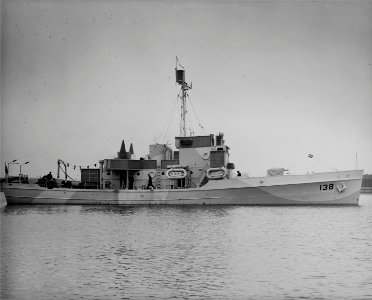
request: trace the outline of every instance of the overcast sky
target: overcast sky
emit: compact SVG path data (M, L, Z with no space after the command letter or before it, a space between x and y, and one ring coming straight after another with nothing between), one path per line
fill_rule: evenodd
M128 150L131 142L138 158L147 154L149 144L156 142L174 144L174 136L179 135L180 105L178 98L179 88L175 83L174 70L177 56L186 70L186 80L194 84L189 93L192 105L188 106L191 127L196 135L224 132L226 143L231 149L230 159L240 171L253 175L264 175L270 167L286 167L293 173L355 169L357 153L359 167L372 174L372 1L124 1L78 0L74 1L46 0L3 0L2 5L1 76L1 176L4 176L4 164L15 159L22 163L31 162L21 167L23 172L34 178L50 171L56 175L57 159L79 166L93 165L101 159L115 157L124 138ZM10 165L11 176L19 173L19 165ZM78 179L78 173L71 171L72 176Z

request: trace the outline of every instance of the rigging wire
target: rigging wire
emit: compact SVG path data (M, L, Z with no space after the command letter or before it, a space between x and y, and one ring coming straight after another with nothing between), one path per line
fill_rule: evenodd
M203 133L205 134L204 126L202 125L199 117L197 113L195 108L194 107L190 97L187 95L188 98L191 105L193 111L196 117L198 122L198 126L202 129Z
M177 67L177 63L181 68L185 69L184 68L180 63L177 56L176 57L176 69Z
M163 127L159 136L158 140L162 140L162 138L165 139L167 134L172 120L173 120L174 112L176 106L179 98L180 98L180 91L179 93L176 100L173 104L173 105L169 111L169 112L165 120Z
M159 140L164 141L166 140L170 126L172 122L174 115L175 107L176 109L178 98L177 101L174 102L173 105L170 110L167 117L160 135L159 138ZM179 99L179 96L178 97Z
M180 107L179 110L179 116L180 114L179 123L179 130L180 128L179 132L179 136L182 136L182 107Z
M177 105L176 106L177 102L175 102L175 104L173 106L171 114L171 119L170 117L169 122L164 136L164 140L163 141L165 140L168 134L169 129L174 116L174 112Z
M193 121L191 115L192 114L187 114L187 126L188 126L187 130L189 131L189 135L192 136L194 132L193 127Z
M188 125L189 123L189 127L188 129L191 137L192 136L193 136L195 132L194 129L193 125L193 121L190 114L189 113L188 121L189 119Z
M188 113L186 117L187 117L187 122L189 134L191 136L193 136L195 133L194 127L195 123L198 123L195 121L195 117L192 113Z

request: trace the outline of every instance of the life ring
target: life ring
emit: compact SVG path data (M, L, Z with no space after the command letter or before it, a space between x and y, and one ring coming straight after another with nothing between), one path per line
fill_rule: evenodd
M220 179L224 178L227 174L227 172L225 168L223 167L219 167L217 168L209 168L206 173L207 178L210 179L214 180L215 179Z
M181 179L186 177L187 173L185 169L181 168L173 168L175 169L171 169L167 170L166 175L167 178L172 179Z

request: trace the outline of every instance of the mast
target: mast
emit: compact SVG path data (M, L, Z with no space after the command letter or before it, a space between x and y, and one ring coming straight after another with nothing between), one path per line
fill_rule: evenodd
M186 134L186 118L187 110L186 103L187 91L192 88L192 87L191 83L190 86L186 83L185 78L185 69L179 63L177 57L176 60L176 69L175 67L176 75L176 81L181 87L181 121L180 136L185 138ZM183 69L177 69L179 65Z

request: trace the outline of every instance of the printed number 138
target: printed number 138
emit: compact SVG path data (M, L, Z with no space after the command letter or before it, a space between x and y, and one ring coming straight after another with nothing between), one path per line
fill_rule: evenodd
M320 190L333 190L334 186L334 184L322 184L324 185L320 185Z

